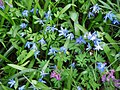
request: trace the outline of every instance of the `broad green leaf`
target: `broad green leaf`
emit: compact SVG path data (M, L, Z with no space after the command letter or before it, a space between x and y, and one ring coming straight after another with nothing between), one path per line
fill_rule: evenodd
M25 67L13 64L9 64L7 65L11 67L19 70L24 70L28 68L25 68Z
M23 5L15 1L15 3L19 6L23 8L25 8Z
M8 62L12 62L4 56L0 54L0 59L4 60L4 61ZM1 60L0 61L1 63Z
M120 66L118 66L116 70L116 71L120 71Z
M21 64L22 64L29 58L34 55L35 50L31 50L27 55L20 63Z
M67 5L59 12L59 16L58 17L64 13L72 6L77 6L73 4L69 4Z
M84 33L88 32L87 31L84 27L79 24L74 24Z
M44 71L45 71L49 63L49 59L42 69Z
M111 43L113 47L118 51L119 51L119 46L117 44L108 33L105 33L105 37L110 43L110 45Z

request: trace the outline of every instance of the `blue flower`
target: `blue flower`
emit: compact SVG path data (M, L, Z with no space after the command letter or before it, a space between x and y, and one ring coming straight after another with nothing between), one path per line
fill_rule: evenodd
M106 63L103 63L99 62L98 64L97 62L97 67L98 69L101 73L104 72Z
M31 48L29 49L33 50L37 50L37 48L36 43L33 43Z
M71 33L67 35L68 39L72 40L74 37L73 33Z
M33 8L29 11L32 13L34 13L34 8ZM36 9L36 13L38 13L38 9Z
M104 18L106 20L104 20L106 23L107 19L110 19L111 21L115 20L113 19L117 17L111 12L113 11L109 11Z
M65 28L64 30L63 27L61 27L61 30L58 30L59 34L59 36L63 35L63 36L67 37L68 32L70 32Z
M44 78L41 78L37 81L44 83L45 83L47 82L42 79Z
M114 24L120 24L120 22L116 19L115 19L111 22Z
M20 87L19 86L18 90L25 90L25 85L24 85Z
M89 42L86 49L87 50L93 49L92 48L90 44Z
M4 8L4 4L2 0L0 0L0 8L4 10L5 6Z
M93 41L97 39L97 32L92 33L92 35L89 31L88 36L88 40L92 40Z
M49 50L49 51L48 55L52 54L56 55L54 54L58 51L54 48L52 48L52 45Z
M27 26L27 24L23 23L19 26L23 29L25 29Z
M60 52L62 52L66 53L67 49L63 46L61 47L60 48Z
M14 85L15 85L16 82L14 81L16 80L10 79L8 83L9 85L10 83L10 88Z
M52 20L52 16L51 18L52 15L50 10L46 13L45 14L45 18L48 20Z
M91 16L94 17L95 15L91 12L88 13L88 17L90 20Z
M99 12L101 8L97 5L99 4L95 4L94 6L89 9L92 9L92 12L95 13L99 13Z
M86 44L86 42L81 35L80 37L76 39L76 43L81 44L82 43Z
M41 51L35 51L34 53L35 59L36 59L40 52Z
M103 50L103 49L99 44L95 44L97 45L93 45L95 46L94 50L99 50L97 51L102 50Z
M55 30L59 30L56 28L55 29L55 25L51 27L51 31L54 32Z
M28 10L24 10L22 13L23 16L28 17Z
M27 41L26 45L25 43L25 49L26 47L29 48L31 50L37 50L37 47L35 43Z
M43 38L37 42L41 43L41 45L46 44L45 40Z
M75 68L75 62L74 61L73 63L69 65L73 68Z
M81 90L83 89L79 86L78 85L77 90Z
M46 21L39 19L36 21L40 22L38 23L44 25L44 22Z
M43 77L42 78L46 76L48 73L45 73L43 69L40 73L42 74L39 74Z

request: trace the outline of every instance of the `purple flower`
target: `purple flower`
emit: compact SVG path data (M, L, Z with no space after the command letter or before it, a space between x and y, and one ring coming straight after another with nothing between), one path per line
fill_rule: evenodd
M53 71L50 76L50 78L56 78L57 80L61 80L60 74L58 74L54 71Z
M25 90L25 85L24 85L20 87L19 86L18 90Z
M68 39L72 40L74 37L73 33L71 33L67 35Z
M8 83L9 85L10 83L10 88L15 85L16 82L14 81L16 80L10 79Z
M101 73L104 72L106 63L103 63L99 62L98 64L97 62L97 67L98 69Z
M62 52L66 53L67 49L63 46L61 47L60 48L60 52Z
M117 17L111 12L113 11L109 11L104 18L106 23L107 19L110 19L111 21L115 20L113 19Z
M24 10L22 13L23 16L28 17L28 10Z
M106 80L106 75L105 73L102 77L102 82L105 82Z
M2 0L0 0L0 8L4 10L5 6L4 8L4 4Z
M43 38L37 42L41 43L41 45L46 44L45 40Z
M110 77L113 81L115 79L114 74L115 71L114 70L110 70L110 72L109 72L106 80L109 81L110 81Z
M120 90L120 79L115 79L114 81L113 79L115 87L119 88Z
M49 50L49 51L48 55L52 54L56 55L54 54L58 51L54 48L52 48L52 45Z
M80 37L76 39L76 43L81 44L82 43L86 44L86 42L81 35Z
M99 12L101 8L97 5L99 4L95 4L94 6L89 9L92 9L92 12L95 13L99 13Z
M64 30L63 27L61 27L61 30L58 30L59 34L59 36L63 36L62 35L66 37L67 37L68 32L70 32L65 28Z
M23 29L25 29L27 26L27 24L23 23L19 26Z

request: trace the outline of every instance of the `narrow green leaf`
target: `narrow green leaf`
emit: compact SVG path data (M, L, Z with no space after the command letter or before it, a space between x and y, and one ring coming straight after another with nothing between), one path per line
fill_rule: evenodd
M0 59L5 60L7 62L12 62L4 56L0 54ZM1 61L0 60L0 62L1 62Z
M118 66L116 70L116 71L120 71L120 66Z
M21 70L28 69L26 68L25 67L13 64L6 64L9 66L16 69Z
M84 33L88 32L87 31L84 27L79 24L74 24Z
M49 59L42 69L44 71L45 71L49 63Z

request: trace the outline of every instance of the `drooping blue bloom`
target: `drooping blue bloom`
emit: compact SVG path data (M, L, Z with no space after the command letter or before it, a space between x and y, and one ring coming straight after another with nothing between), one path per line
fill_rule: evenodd
M10 83L10 88L15 85L16 82L14 81L16 80L10 79L8 83L9 85Z
M41 43L41 45L46 44L45 40L43 38L37 42Z
M77 90L81 90L83 89L79 86L78 85Z
M54 54L55 56L56 52L59 52L54 48L52 48L52 45L49 50L49 51L48 55L53 54Z
M93 49L92 48L90 44L89 42L86 49L87 50Z
M109 11L104 18L106 20L104 20L106 23L107 19L110 19L111 21L115 20L113 19L116 18L115 14L112 13L112 11Z
M98 62L97 65L98 70L102 73L103 72L104 72L106 64L107 63L104 63Z
M88 40L92 40L93 41L97 39L97 32L92 33L92 35L89 31L87 38L88 36Z
M29 48L31 50L37 50L37 47L35 43L33 42L26 41L28 42L25 44L25 49L26 47Z
M95 44L97 45L93 45L95 46L94 50L99 50L97 51L102 50L104 49L99 45L101 44Z
M44 83L45 83L47 82L42 79L44 78L41 78L37 81Z
M71 33L67 35L68 39L72 40L74 37L73 33Z
M116 19L115 19L111 22L114 24L120 24L120 22Z
M5 6L4 8L4 4L2 0L0 0L0 8L4 10Z
M40 50L39 52L38 50L34 52L35 59L36 59L40 52Z
M49 74L47 73L45 73L43 69L40 73L42 74L39 74L43 77L42 78L46 76L47 75Z
M29 14L28 10L24 10L22 13L22 14L24 17L28 17L28 12Z
M69 65L73 68L75 68L75 62L74 61L73 63Z
M94 6L89 9L92 9L92 12L95 13L99 13L99 12L101 8L97 5L99 4L95 4Z
M33 8L29 11L32 13L34 13L34 8ZM38 13L38 11L40 10L36 9L36 13Z
M20 35L22 38L25 34L25 32L21 32Z
M25 90L25 85L24 85L20 87L19 86L18 90Z
M38 23L44 25L44 22L46 21L39 19L36 21L40 22Z
M45 18L48 20L52 20L52 16L51 18L52 15L50 10L46 13L45 14Z
M70 32L65 28L64 30L63 27L61 27L61 30L58 30L59 34L59 36L63 36L62 35L66 37L67 37L68 32Z
M63 46L61 47L60 48L60 52L62 52L66 53L67 49Z
M89 18L96 16L91 12L88 13L88 18L91 19Z
M56 28L55 29L55 25L51 27L51 31L54 32L55 30L59 30Z
M81 35L80 37L76 39L76 43L81 44L82 43L86 44L86 42Z
M24 29L27 27L27 24L23 23L22 22L20 26L23 30Z

